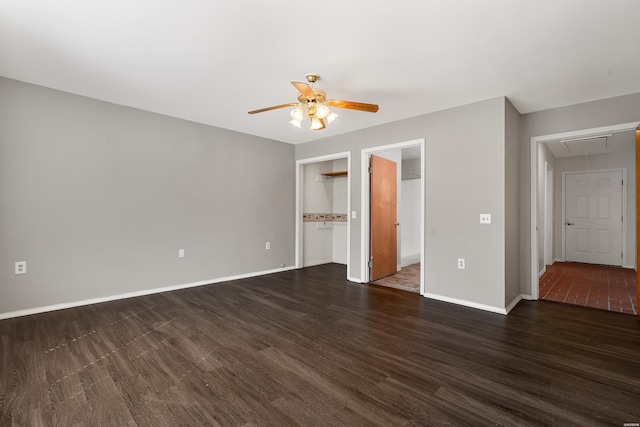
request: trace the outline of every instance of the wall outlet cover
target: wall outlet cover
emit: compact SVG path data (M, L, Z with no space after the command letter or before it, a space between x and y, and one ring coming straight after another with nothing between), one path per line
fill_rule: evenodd
M480 214L480 224L491 224L491 214Z
M26 261L18 261L20 262L15 262L15 274L26 274Z

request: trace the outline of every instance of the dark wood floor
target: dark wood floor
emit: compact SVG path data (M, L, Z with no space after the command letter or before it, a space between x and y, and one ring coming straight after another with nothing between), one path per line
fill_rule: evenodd
M431 300L406 291L348 283L344 266L326 265L301 270L0 321L0 425L199 425L248 426L381 425L385 426L450 425L622 425L626 422L640 422L640 324L634 316L551 302L521 302L508 317Z

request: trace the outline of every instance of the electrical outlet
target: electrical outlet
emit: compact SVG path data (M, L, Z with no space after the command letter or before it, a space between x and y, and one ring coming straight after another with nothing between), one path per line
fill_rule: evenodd
M21 261L19 262L15 262L15 274L26 274L26 261Z
M266 250L270 250L270 242L266 242L265 247Z
M480 224L491 224L491 214L480 214Z
M185 256L185 250L183 249L179 249L178 252L178 257L180 258L184 258Z
M465 269L466 265L465 264L465 259L459 257L457 261L458 269Z

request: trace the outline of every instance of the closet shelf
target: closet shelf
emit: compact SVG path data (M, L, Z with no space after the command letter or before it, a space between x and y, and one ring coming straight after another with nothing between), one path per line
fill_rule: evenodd
M343 176L347 176L348 175L348 171L337 171L335 172L331 172L323 173L320 175L331 177Z

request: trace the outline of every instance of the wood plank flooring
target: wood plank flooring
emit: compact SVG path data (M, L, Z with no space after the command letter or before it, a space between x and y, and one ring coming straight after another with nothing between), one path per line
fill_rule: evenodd
M186 425L257 426L301 426L536 425L619 425L640 421L640 322L634 316L544 301L522 301L507 317L427 299L410 292L347 282L344 266L331 264L294 271L0 321L0 425L115 425L167 426Z

